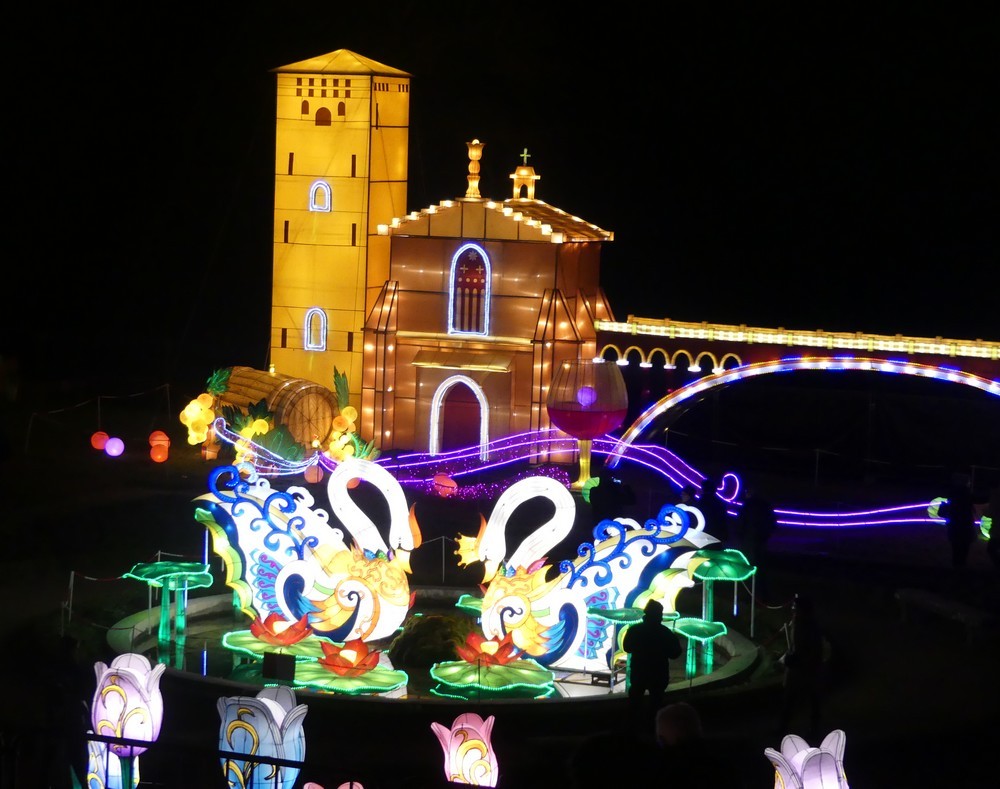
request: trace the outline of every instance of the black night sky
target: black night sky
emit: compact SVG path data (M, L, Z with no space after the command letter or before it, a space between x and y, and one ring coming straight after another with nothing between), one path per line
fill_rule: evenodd
M343 47L412 73L409 211L464 194L469 139L485 141L481 187L483 196L505 198L522 148L541 177L536 197L616 233L603 256L604 285L616 314L793 328L1000 340L995 140L987 108L995 102L995 28L986 19L927 5L808 11L755 4L698 11L648 6L616 18L604 10L549 11L525 6L503 11L475 5L401 3L392 12L352 10L343 4L285 5L264 10L135 6L113 13L90 5L69 8L54 26L36 10L10 28L20 39L10 51L9 236L3 355L17 358L25 377L54 381L124 378L138 382L205 378L215 368L232 364L266 366L270 290L275 68Z

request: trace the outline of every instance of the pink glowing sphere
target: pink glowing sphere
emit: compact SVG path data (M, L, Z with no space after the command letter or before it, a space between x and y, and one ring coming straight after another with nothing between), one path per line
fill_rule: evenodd
M584 385L577 390L576 397L578 404L587 409L597 401L597 392L595 388L588 385Z
M106 442L104 448L106 454L112 457L119 457L124 451L124 443L121 438L113 437L109 437Z

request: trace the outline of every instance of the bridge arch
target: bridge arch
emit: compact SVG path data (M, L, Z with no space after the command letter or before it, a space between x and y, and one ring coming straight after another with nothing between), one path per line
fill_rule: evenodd
M974 387L1000 398L1000 380L989 380L974 374L953 368L876 358L828 357L795 357L746 365L722 372L710 374L672 392L647 408L626 430L608 456L607 464L611 469L617 466L625 452L659 416L693 398L702 397L708 390L729 385L748 378L777 373L804 370L853 371L869 371L875 373L904 375L929 378Z
M601 348L598 354L598 358L602 358L606 361L616 361L624 357L620 347L614 343L608 343Z
M670 364L670 359L668 354L663 348L653 348L648 354L648 360L651 366L655 366L659 365L663 369L671 369Z
M678 369L686 371L692 371L695 365L695 361L691 354L685 350L678 350L673 355L671 362L673 369Z

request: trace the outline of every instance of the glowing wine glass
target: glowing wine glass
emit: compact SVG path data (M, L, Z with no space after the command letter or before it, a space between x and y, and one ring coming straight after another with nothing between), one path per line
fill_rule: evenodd
M622 425L627 412L627 392L624 380L618 365L590 359L574 359L560 362L549 389L546 404L550 420L554 426L577 439L579 454L580 476L570 487L579 490L590 477L591 441Z

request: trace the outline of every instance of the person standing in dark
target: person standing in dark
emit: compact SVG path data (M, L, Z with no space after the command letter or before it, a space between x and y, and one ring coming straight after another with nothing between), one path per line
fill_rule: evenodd
M654 737L658 759L657 772L668 779L670 786L697 786L704 782L706 766L721 755L712 751L706 738L699 713L690 703L680 701L663 706L656 714ZM712 778L720 779L720 766L713 763Z
M622 644L624 651L629 654L627 690L633 725L636 731L642 732L651 730L656 712L662 707L664 696L670 677L670 660L675 659L681 655L681 643L675 633L662 623L663 607L659 601L651 599L645 605L642 620L626 629Z
M824 648L825 638L811 599L801 595L795 595L792 618L789 626L789 649L781 660L784 668L783 694L778 733L782 735L789 733L789 727L801 707L805 705L808 712L809 731L806 738L811 741L819 736L822 716Z
M953 569L960 572L966 567L970 550L976 536L975 507L968 476L963 474L954 474L946 502L942 503L939 508L939 514L944 518L947 536L951 550L951 561Z
M737 515L734 524L734 547L738 548L746 557L749 563L757 568L756 576L758 594L766 601L768 597L768 543L777 525L777 518L772 504L752 487L747 487L748 494Z

